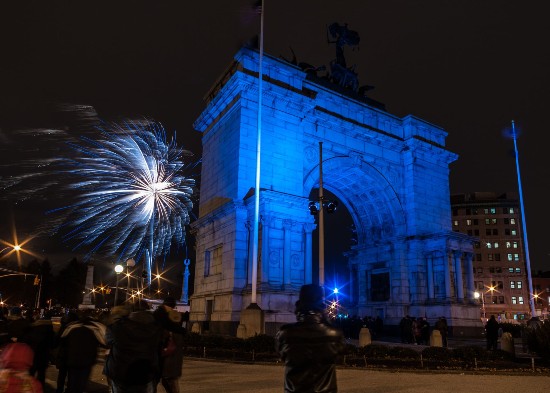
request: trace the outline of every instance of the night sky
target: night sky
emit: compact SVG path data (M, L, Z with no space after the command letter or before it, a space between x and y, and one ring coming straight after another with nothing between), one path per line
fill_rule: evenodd
M519 142L532 270L550 270L550 247L546 238L550 212L546 202L550 168L547 113L550 106L550 44L549 6L547 1L477 0L387 0L383 1L265 0L265 52L292 59L291 47L300 62L326 66L335 56L335 47L327 43L326 26L334 22L345 23L362 37L358 50L344 49L348 65L355 64L361 84L375 86L368 96L385 104L387 111L400 117L411 113L448 131L447 147L460 156L451 166L450 193L482 191L517 191L512 141L501 136L513 118L522 132ZM200 158L200 134L191 126L204 107L203 96L229 65L235 52L259 32L259 17L252 12L251 0L173 1L116 1L4 1L0 7L0 180L34 170L26 159L64 154L63 138L80 136L95 119L111 120L146 117L159 121L170 131L176 130L178 141ZM34 197L24 202L3 189L0 214L0 238L10 240L13 221L21 239L30 235L45 217L42 212L47 204L63 203ZM56 239L34 239L28 246L54 263L72 254L66 249L62 252ZM63 139L51 131L45 139L44 130L62 130Z

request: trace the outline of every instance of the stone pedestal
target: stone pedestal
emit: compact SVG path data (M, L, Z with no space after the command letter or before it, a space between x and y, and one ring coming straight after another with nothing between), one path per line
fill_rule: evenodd
M442 347L443 345L442 338L441 334L439 330L433 330L430 337L430 346L437 347Z
M240 323L237 329L238 334L244 334L243 338L252 337L256 335L265 333L264 322L264 312L257 304L253 303L244 310L241 313Z
M501 350L510 353L515 356L515 350L514 339L511 334L512 333L506 332L504 333L503 333L500 340L501 346Z
M369 345L372 343L371 335L369 329L365 327L362 327L359 334L359 346L361 347Z
M191 331L192 333L196 333L200 334L201 332L201 327L200 322L195 322L192 324Z

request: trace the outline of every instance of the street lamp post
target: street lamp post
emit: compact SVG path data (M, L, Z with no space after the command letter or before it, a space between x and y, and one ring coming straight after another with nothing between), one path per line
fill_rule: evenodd
M118 264L117 264L114 269L116 274L116 282L115 293L114 306L117 306L118 304L118 297L119 275L123 270L124 269L122 265Z
M477 299L481 298L482 308L482 318L484 324L486 320L486 314L484 297L484 293L481 293L477 291L474 292L474 297Z

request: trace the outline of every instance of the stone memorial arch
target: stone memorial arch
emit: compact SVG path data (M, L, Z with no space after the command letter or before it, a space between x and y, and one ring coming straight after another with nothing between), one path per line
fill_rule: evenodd
M310 191L319 186L319 141L323 142L323 183L348 209L357 231L357 244L347 253L350 275L350 312L360 316L381 316L387 326L397 326L404 315L427 316L432 323L440 316L445 316L453 329L468 334L468 330L479 325L479 311L473 300L472 238L451 231L449 184L449 164L458 157L445 148L446 131L414 116L399 118L385 111L382 105L359 95L347 93L285 61L265 55L263 62L264 71L260 205L260 236L257 301L264 313L266 334L274 333L281 324L295 321L294 306L301 285L312 282L312 267L317 263L312 256L312 232L316 225L308 209ZM243 47L235 56L233 62L206 96L206 108L195 122L195 128L203 134L203 161L198 220L191 225L196 238L196 267L190 317L194 329L235 335L242 312L251 302L251 261L257 133L258 87L258 52Z

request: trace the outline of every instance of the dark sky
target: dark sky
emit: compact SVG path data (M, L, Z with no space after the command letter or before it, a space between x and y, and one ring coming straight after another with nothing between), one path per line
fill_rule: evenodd
M523 132L519 141L531 258L534 269L550 270L550 247L546 238L550 212L547 206L546 185L550 178L550 156L547 145L550 80L550 25L547 20L550 9L547 1L487 0L338 0L265 0L265 51L273 55L291 58L290 46L301 61L316 65L328 64L334 57L334 46L327 44L326 26L333 22L346 23L361 36L360 50L346 52L347 63L356 65L361 84L375 85L369 96L386 104L388 112L400 116L412 114L444 128L449 134L446 146L461 157L451 167L451 193L481 191L516 191L517 187L511 141L503 138L502 133L513 118ZM101 119L146 116L163 123L168 130L177 130L178 141L200 157L200 135L191 125L204 107L202 97L230 63L237 49L258 32L259 20L250 10L251 0L171 1L22 1L2 2L0 8L0 175L3 179L24 169L19 160L30 151L45 157L57 149L19 131L26 129L64 130L71 135L80 133L75 115L60 110L60 103L73 110L79 105L91 107ZM0 237L9 238L12 215L22 236L31 233L37 219L29 205L41 207L41 201L13 206L10 200L2 202ZM38 241L43 255L51 254L57 245Z

